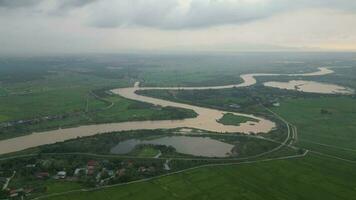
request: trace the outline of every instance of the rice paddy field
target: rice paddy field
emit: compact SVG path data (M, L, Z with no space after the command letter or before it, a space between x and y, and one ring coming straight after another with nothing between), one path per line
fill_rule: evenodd
M311 154L304 158L292 160L286 160L256 163L226 166L212 167L197 169L170 176L140 183L136 183L87 192L79 192L61 195L57 197L50 197L45 199L63 200L72 199L103 199L107 200L120 199L155 199L262 199L328 199L332 200L343 199L349 199L356 194L356 184L354 180L356 176L353 164L342 162L332 159L324 158Z

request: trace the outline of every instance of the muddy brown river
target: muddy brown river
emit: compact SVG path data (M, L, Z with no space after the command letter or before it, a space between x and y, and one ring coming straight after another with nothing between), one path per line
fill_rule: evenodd
M269 120L254 115L234 112L233 114L248 117L257 120L257 122L250 121L242 123L238 126L224 125L217 122L227 111L224 111L175 102L149 97L136 94L135 91L140 90L150 90L154 89L167 90L194 90L217 89L244 87L250 86L256 83L255 76L315 76L328 74L334 72L326 68L319 68L319 71L311 73L301 74L247 74L241 75L243 82L239 84L231 85L207 87L139 87L138 81L133 87L127 88L121 88L112 90L112 92L126 98L130 99L162 106L170 106L194 110L199 115L195 118L176 120L142 121L137 121L114 123L87 125L70 128L61 129L41 132L4 140L0 140L0 154L10 153L41 145L50 144L80 137L90 136L98 134L116 131L122 131L146 129L167 129L185 127L193 128L222 133L227 132L238 132L247 134L254 133L267 133L276 127L275 123Z

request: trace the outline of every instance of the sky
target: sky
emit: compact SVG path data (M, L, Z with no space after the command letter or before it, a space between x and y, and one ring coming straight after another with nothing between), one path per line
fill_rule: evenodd
M21 55L25 54L94 53L139 52L201 51L233 52L238 51L356 51L356 0L350 0L0 0L0 54Z

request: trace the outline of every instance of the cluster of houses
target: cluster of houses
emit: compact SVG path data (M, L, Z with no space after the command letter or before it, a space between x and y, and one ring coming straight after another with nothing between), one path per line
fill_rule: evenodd
M60 181L79 181L83 177L92 177L91 180L93 180L96 186L100 186L108 184L111 179L118 178L125 176L129 170L134 170L138 174L147 174L156 171L156 168L152 166L140 166L134 165L134 161L122 161L119 168L114 169L110 169L103 167L103 164L95 160L89 160L86 165L86 166L74 169L73 173L69 172L69 173L65 170L56 171L55 173L46 171L40 171L33 174L34 178L41 180L52 179ZM46 188L34 188L37 186L33 186L33 188L29 187L18 188L14 188L8 187L6 190L10 197L16 197L27 196L34 192L42 191L46 191ZM29 164L24 167L29 168L37 168L36 164ZM5 182L7 178L0 178L0 183Z
M86 166L84 167L74 169L74 172L72 177L67 176L67 172L63 170L62 171L58 171L56 174L51 176L49 172L39 172L34 175L39 179L41 179L51 178L57 179L78 180L79 177L84 176L96 176L97 181L100 181L100 177L104 174L106 174L110 176L122 176L125 174L126 168L131 168L133 167L133 163L132 161L122 162L121 165L127 167L122 167L116 170L117 171L105 168L102 168L98 162L94 160L89 160ZM155 171L154 167L149 167L141 166L136 170L139 172L144 172Z
M81 176L83 175L88 176L93 176L98 168L99 167L99 163L98 162L94 160L89 160L91 161L88 161L86 166L81 168L76 168L74 171L73 176L69 177L68 175L67 177L67 171L63 170L61 171L57 171L56 174L51 176L49 172L39 172L34 175L39 179L53 178L54 179L61 179L74 180ZM78 177L77 178L73 178L76 177Z
M4 122L0 123L0 127L4 128L11 127L19 125L33 124L38 123L44 121L46 121L60 119L67 117L64 115L53 115L51 116L46 116L38 118L30 119L26 119L11 121Z

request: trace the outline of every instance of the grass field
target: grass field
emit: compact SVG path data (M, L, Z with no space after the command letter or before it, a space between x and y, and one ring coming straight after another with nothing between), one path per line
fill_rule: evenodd
M324 98L309 98L289 99L282 102L280 107L273 108L276 112L298 127L299 141L297 145L305 148L317 150L326 153L354 160L356 160L356 135L356 99L349 97L326 97Z
M2 96L6 96L8 93L5 89L0 87L0 98Z
M19 96L15 95L0 98L1 111L1 115L2 121L8 121L24 119L29 119L43 116L52 115L75 112L84 111L87 105L87 99L89 103L90 109L95 109L100 108L105 106L106 104L89 96L88 93L90 89L86 88L78 87L80 88L70 88L54 90L46 92L37 93Z
M152 147L145 147L140 149L136 152L132 152L135 154L139 157L152 157L156 156L159 152L160 151Z
M217 121L225 125L233 125L237 126L241 124L249 121L253 122L257 122L257 120L250 118L242 116L235 115L231 113L226 113L228 114L224 114L222 118Z
M46 193L54 193L63 192L67 191L72 190L83 188L79 183L73 182L64 181L60 182L61 181L54 181L50 180L46 182L47 189Z
M231 166L209 167L194 170L142 183L137 183L90 192L81 192L49 198L53 200L86 199L101 199L105 200L122 199L157 199L243 199L260 200L291 199L299 200L310 199L325 199L332 200L349 199L356 194L356 184L354 180L356 176L354 165L320 157L311 155L304 158L291 160L284 160Z

